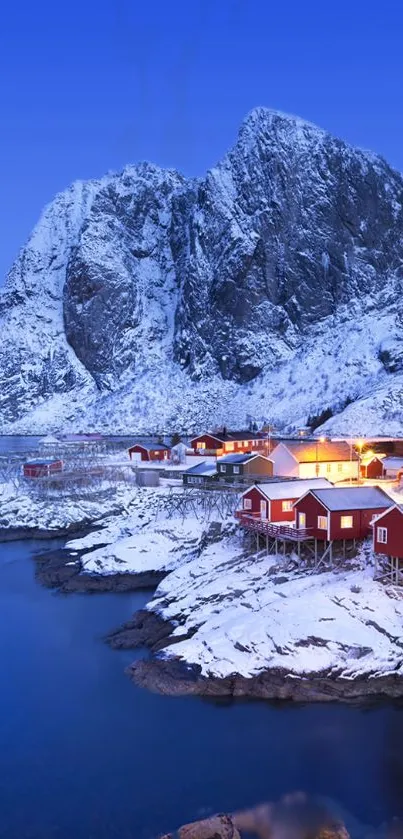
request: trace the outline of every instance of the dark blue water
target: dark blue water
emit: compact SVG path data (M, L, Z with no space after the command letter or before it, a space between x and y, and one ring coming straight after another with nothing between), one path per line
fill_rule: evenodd
M403 712L386 707L368 711L339 706L274 706L267 704L214 705L195 698L177 699L156 696L135 687L122 672L134 655L110 650L102 641L102 635L131 615L145 601L145 595L60 595L42 588L35 582L32 552L42 546L37 543L0 544L0 836L5 839L102 839L146 839L183 822L214 811L238 808L297 788L332 797L361 820L376 825L392 815L403 815Z

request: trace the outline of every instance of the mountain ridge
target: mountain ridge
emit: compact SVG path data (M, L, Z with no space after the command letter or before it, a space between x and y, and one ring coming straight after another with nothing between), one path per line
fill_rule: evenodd
M234 147L203 178L187 179L178 172L143 162L96 180L76 182L46 207L25 247L19 253L0 296L0 427L3 431L46 430L75 427L154 431L165 426L185 430L207 425L269 420L288 430L307 424L307 418L329 409L334 415L323 428L339 433L378 433L401 429L403 350L401 344L403 257L403 178L380 157L351 147L309 122L258 106L243 119Z

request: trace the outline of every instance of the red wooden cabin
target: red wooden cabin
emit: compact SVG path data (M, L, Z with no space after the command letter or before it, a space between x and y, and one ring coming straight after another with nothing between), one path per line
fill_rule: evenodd
M313 538L327 541L365 538L371 531L371 522L374 517L390 507L391 497L378 487L374 486L354 487L311 490L295 502L296 526L300 528L307 528Z
M393 505L376 517L373 523L373 548L375 553L382 554L398 559L403 559L403 507L398 505Z
M372 456L364 455L361 460L360 465L360 473L362 478L373 479L384 478L385 470L383 463L383 456L374 454Z
M136 444L129 448L128 451L130 459L133 459L133 455L139 454L141 461L145 462L156 461L165 461L169 459L170 455L170 448L167 444L154 444L146 445L140 444Z
M47 477L54 473L58 473L62 471L63 467L63 461L56 459L39 459L37 460L27 461L23 466L23 476L29 478L34 478Z
M293 522L295 518L294 504L297 499L311 488L328 488L332 486L330 482L325 479L316 479L280 481L269 482L264 484L256 484L248 489L242 494L237 515L238 519L242 514L264 519L272 522L281 522L288 521Z
M259 432L241 431L228 432L224 429L223 432L209 432L199 435L191 440L190 444L193 450L199 454L215 454L219 456L223 454L258 452L267 455L272 447L267 438Z

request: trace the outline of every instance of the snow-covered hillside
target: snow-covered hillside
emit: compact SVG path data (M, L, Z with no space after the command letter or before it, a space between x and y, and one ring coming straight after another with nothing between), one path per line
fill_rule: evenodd
M403 255L403 178L376 155L356 150L302 120L258 107L246 117L233 148L203 179L190 182L177 173L143 163L93 182L75 184L46 208L28 243L17 258L0 297L0 430L17 432L93 428L124 432L167 428L187 430L218 424L244 425L247 418L268 419L282 428L296 428L327 408L334 412L325 429L338 434L402 433L403 429L403 348L401 343Z

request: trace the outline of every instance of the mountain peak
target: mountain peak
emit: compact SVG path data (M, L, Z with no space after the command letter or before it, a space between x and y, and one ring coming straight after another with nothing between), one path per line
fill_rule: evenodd
M67 427L79 414L90 426L153 431L158 427L186 429L224 424L242 427L252 417L290 428L304 426L308 418L342 414L347 404L350 418L360 397L385 393L385 382L403 370L401 282L403 211L403 179L383 161L353 149L304 119L260 106L247 114L234 147L206 177L194 181L144 161L96 182L77 184L49 206L14 266L0 301L0 390L3 398L0 425L6 430ZM403 404L403 397L378 398L379 430L390 431Z
M256 105L246 116L242 122L241 127L241 131L246 129L259 130L285 129L291 131L298 131L305 130L323 135L327 133L326 131L315 124L301 117L278 110Z

